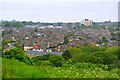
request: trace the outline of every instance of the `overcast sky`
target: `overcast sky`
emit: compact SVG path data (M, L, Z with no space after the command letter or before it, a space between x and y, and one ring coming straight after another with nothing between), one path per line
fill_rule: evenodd
M51 22L80 22L82 20L87 18L88 19L92 20L96 22L97 21L104 21L109 20L114 21L118 21L118 2L119 0L85 0L0 0L0 21L1 19L6 20L17 20L22 21L27 20L25 21L30 21Z

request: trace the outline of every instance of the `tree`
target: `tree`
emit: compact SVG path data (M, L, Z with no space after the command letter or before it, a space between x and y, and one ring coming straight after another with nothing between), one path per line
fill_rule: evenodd
M103 63L103 62L102 58L94 56L93 54L83 53L79 54L74 60L76 62L88 62L96 64Z
M70 43L69 42L69 40L67 36L65 36L64 39L64 44Z
M62 56L56 55L54 55L50 57L50 62L54 65L52 66L61 67L63 65L64 59Z
M33 31L38 32L38 27L35 27L35 30Z
M103 60L105 65L112 64L117 64L118 62L118 56L111 54L109 54L105 53Z
M84 27L86 25L82 24L80 25Z
M97 46L83 46L85 47L80 47L83 51L83 52L87 53L91 53L99 51L101 49Z
M116 64L118 61L118 57L116 55L104 52L105 51L101 51L97 52L91 53L98 58L101 58L103 60L103 64L107 65L110 64Z
M62 57L66 60L70 59L71 57L72 59L72 56L69 51L70 50L65 50L62 55Z
M55 54L51 54L49 53L44 55L38 56L36 56L32 58L33 62L36 62L40 60L43 61L49 60L52 55L53 55Z
M3 21L3 27L7 27L12 28L12 27L19 28L24 27L26 26L22 23L18 21Z
M3 41L7 44L7 43L11 43L13 41L9 40L7 40Z
M17 42L15 42L14 45L15 47L20 48L20 44Z
M106 49L105 53L110 54L112 54L118 56L118 57L120 61L120 47L116 46L113 46L111 47L107 49Z
M18 48L15 48L11 49L7 51L3 52L2 56L5 58L9 59L13 58L18 60L22 62L25 62L27 64L32 64L32 62L28 55L26 55L22 49Z
M11 27L12 26L11 22L7 21L4 21L3 23L3 27Z
M82 49L78 48L71 48L73 47L67 49L69 52L72 58L76 58L80 53L83 53Z
M106 43L104 44L108 43L108 41L106 37L102 37L102 43Z

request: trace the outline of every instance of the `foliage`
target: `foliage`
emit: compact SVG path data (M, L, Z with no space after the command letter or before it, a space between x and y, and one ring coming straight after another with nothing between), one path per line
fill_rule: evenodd
M111 46L113 47L110 47L104 52L110 54L118 55L119 52L120 54L120 47L116 46Z
M6 35L11 34L13 30L5 30L2 32L2 36Z
M110 54L112 54L118 56L118 57L120 61L120 47L116 46L113 46L109 48L105 51L105 53Z
M102 39L101 43L105 43L102 45L106 46L109 41L108 40L106 37L102 37Z
M97 46L83 46L85 47L80 47L83 51L83 52L87 53L91 53L99 51L101 49Z
M101 51L104 51L108 48L105 46L101 46L100 48L99 46L99 51L97 52Z
M120 38L120 32L115 32L117 33L111 33L112 37L111 39L114 40L118 41Z
M73 58L72 57L70 53L69 50L67 50L63 52L62 57L66 60L71 59L69 58Z
M49 60L47 61L41 61L41 66L52 66L52 64Z
M117 64L118 62L118 56L112 54L108 54L106 52L103 59L104 63L102 64Z
M38 32L38 27L35 27L34 31L37 32Z
M16 61L18 60L10 59L2 59L3 63L2 67L3 65L2 72L3 72L2 75L3 78L118 78L118 69L115 68L110 70L110 71L103 70L103 69L98 67L95 65L88 63L81 63L77 64L74 68L74 66L68 67L58 67L42 66L33 66L27 65L22 62ZM106 65L104 66L102 67L104 67L108 68L107 67ZM87 68L90 66L92 68ZM102 66L101 64L100 66Z
M64 59L62 56L56 55L52 55L50 58L50 62L54 65L52 66L61 67L63 65Z
M52 66L52 63L49 62L49 60L45 61L42 61L40 60L33 63L34 66Z
M3 27L12 28L14 27L17 28L25 27L25 25L20 22L16 21L4 21L2 22L3 26Z
M18 48L13 48L13 49L5 51L6 52L3 52L2 56L5 58L9 59L14 58L18 60L26 63L27 64L32 64L32 62L30 58L26 55L22 49Z
M47 77L52 78L118 78L118 61L117 52L118 48L116 47L97 47L89 46L81 47L83 46L79 46L76 48L69 48L66 50L62 56L57 55L53 54L49 54L33 57L32 60L27 56L25 55L23 50L16 48L14 48L8 51L5 51L3 54L3 72L3 78L49 78ZM27 65L24 63L30 64L31 61L31 64L33 60L33 65ZM96 49L94 50L89 50L91 49ZM4 59L4 58L8 58L6 59ZM66 61L63 60L65 59ZM22 62L19 62L20 61Z
M76 62L88 62L96 64L101 63L103 63L103 60L99 57L93 56L95 55L84 53L82 53L78 55L74 60Z
M15 47L20 48L20 44L17 42L15 42L14 45Z
M94 69L99 67L95 64L89 63L82 62L84 63L77 63L73 65L77 68L86 69Z
M67 36L65 36L64 39L64 44L70 43L69 42L69 40Z
M97 52L91 53L98 58L101 58L103 60L103 64L106 64L104 65L109 64L116 64L117 60L118 62L118 57L115 55L103 52L104 51L101 51Z
M67 49L69 52L72 58L76 58L80 53L83 53L82 49L78 48L71 48L73 47Z
M49 53L44 55L32 57L33 62L36 62L40 60L42 61L49 60L52 55L53 55L55 54L51 54Z
M11 42L11 40L6 40L4 41L6 44Z
M119 55L115 54L118 52L118 48L117 47L113 47L109 48L105 47L89 46L85 46L83 47L81 46L77 46L77 48L69 48L65 51L63 53L63 55L62 55L65 60L71 59L72 61L76 63L79 62L88 62L96 64L106 64L104 65L109 64L116 64L116 63L118 60L117 56ZM109 50L110 52L112 54L109 54Z

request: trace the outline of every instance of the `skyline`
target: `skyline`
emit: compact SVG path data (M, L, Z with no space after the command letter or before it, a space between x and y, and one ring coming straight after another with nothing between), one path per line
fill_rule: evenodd
M95 22L102 22L110 20L110 21L114 22L118 21L118 0L114 0L114 2L111 0L102 1L98 0L97 1L93 0L90 0L89 2L86 0L83 1L85 2L78 0L70 0L68 3L68 0L64 1L64 0L59 1L61 0L56 1L54 0L28 0L30 1L26 0L22 1L18 0L19 1L11 0L2 0L0 3L0 19L7 20L25 21L42 22L81 22L81 20L88 19L93 20Z

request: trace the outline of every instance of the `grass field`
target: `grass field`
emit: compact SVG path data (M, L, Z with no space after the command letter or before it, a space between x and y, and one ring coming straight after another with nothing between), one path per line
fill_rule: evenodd
M2 58L0 58L0 78L2 78Z
M96 68L98 67L94 68L87 69L83 68L85 69L81 68L77 68L73 66L69 67L58 67L46 66L40 65L42 66L34 66L26 65L26 64L13 59L2 59L2 77L5 78L118 78L118 69L113 69L109 71L106 71L101 68Z

